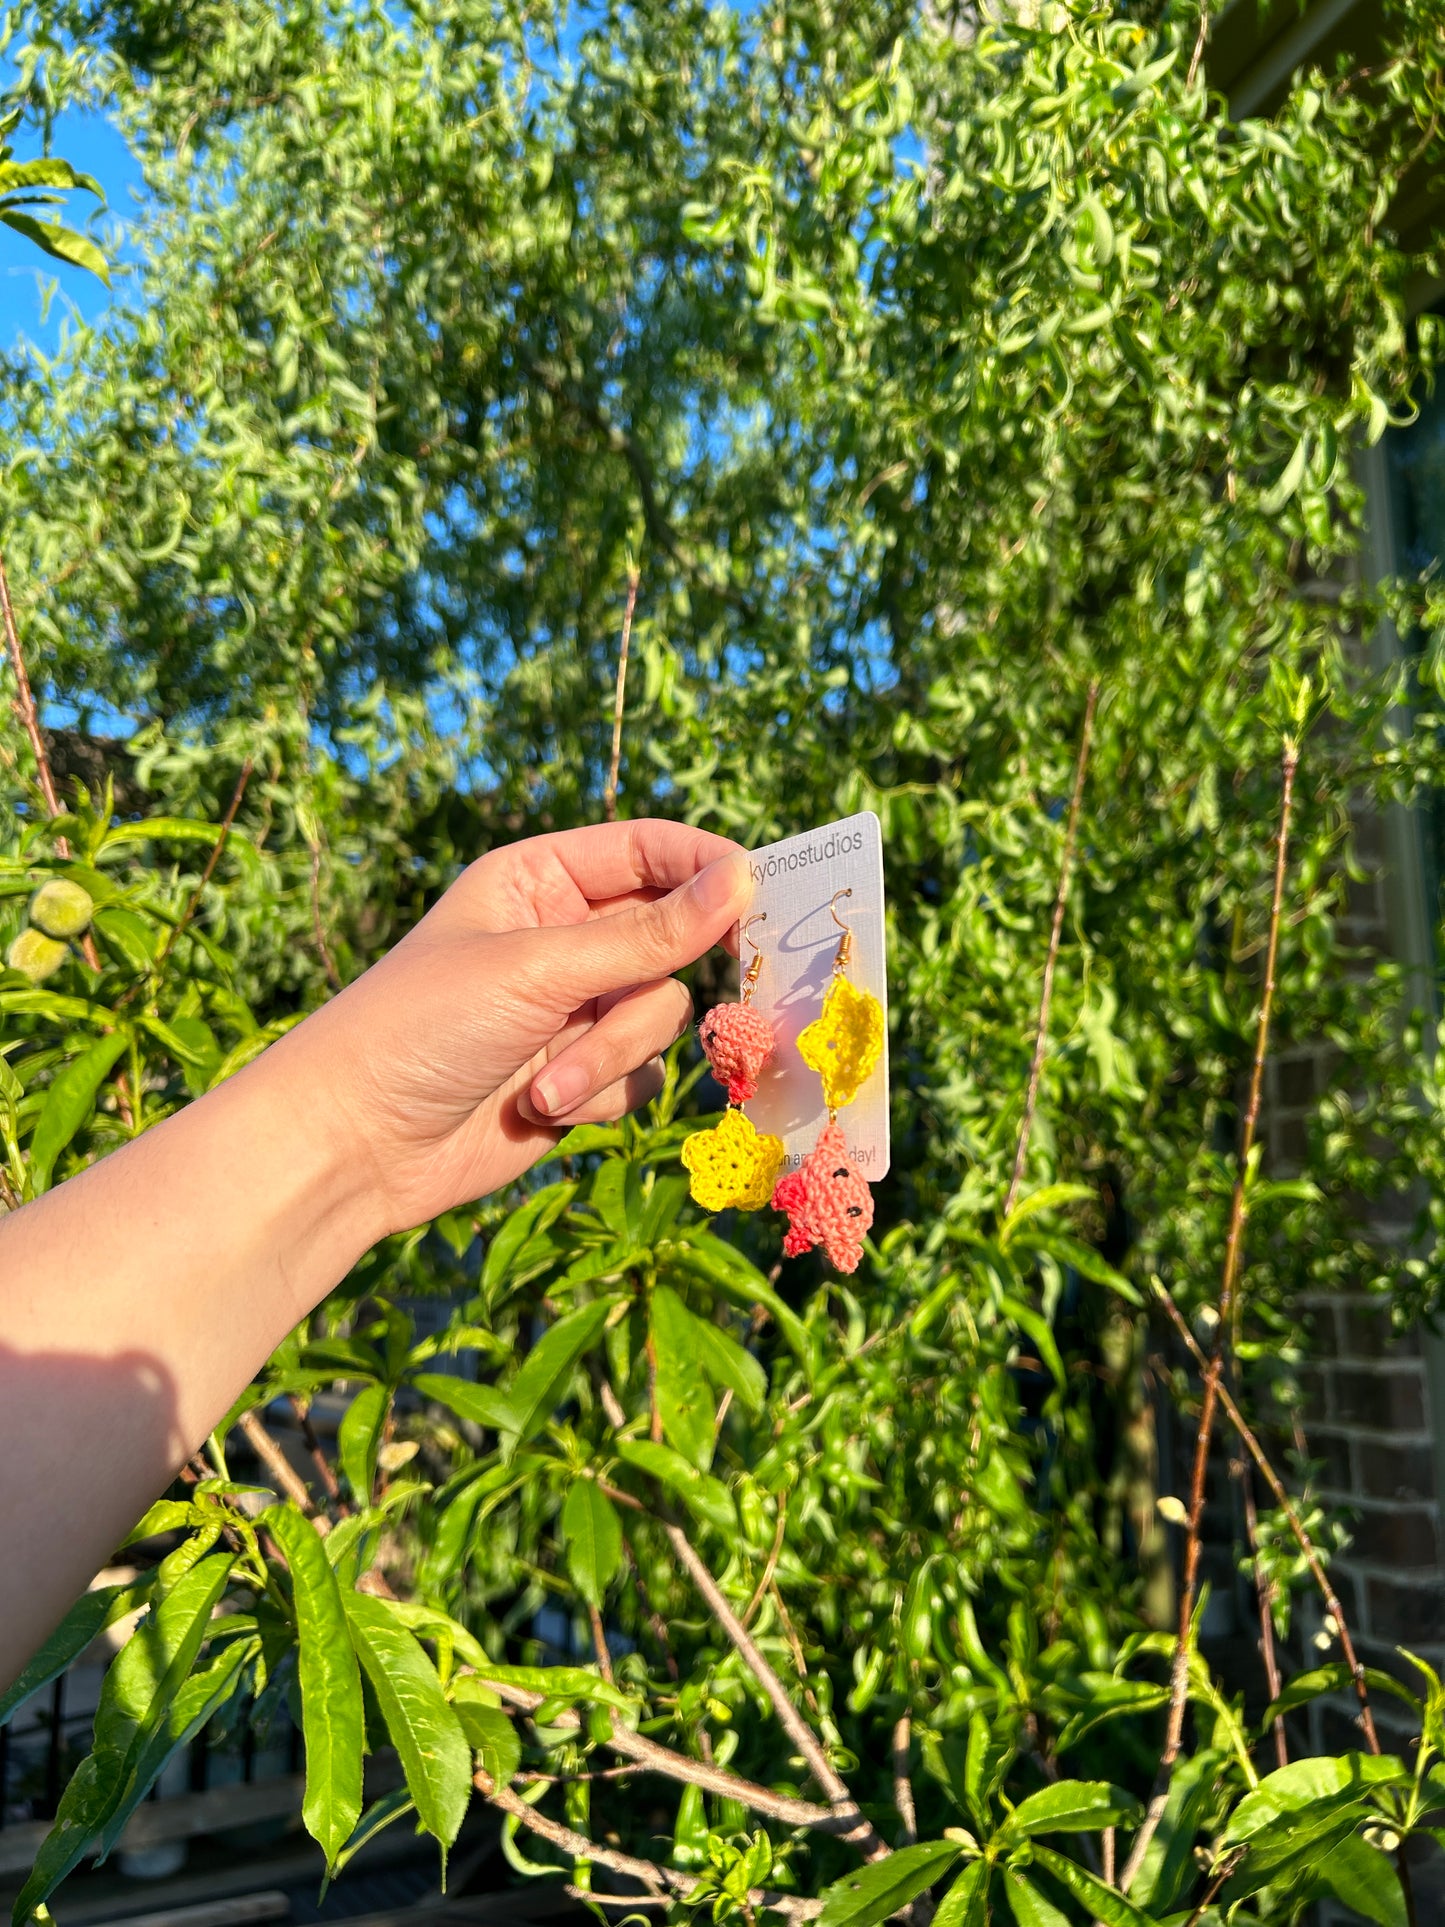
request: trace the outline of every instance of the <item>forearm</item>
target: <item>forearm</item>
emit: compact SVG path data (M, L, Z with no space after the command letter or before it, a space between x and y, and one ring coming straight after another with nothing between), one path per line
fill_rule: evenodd
M373 1218L362 1173L341 1154L340 1132L310 1096L307 1041L298 1033L217 1090L0 1224L0 1465L7 1556L0 1563L0 1684L12 1677L284 1336L347 1271L384 1226Z

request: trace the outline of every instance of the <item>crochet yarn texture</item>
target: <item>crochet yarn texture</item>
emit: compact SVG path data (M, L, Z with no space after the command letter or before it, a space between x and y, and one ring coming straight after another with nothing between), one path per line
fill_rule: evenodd
M744 1114L730 1109L716 1128L691 1134L682 1144L681 1159L690 1175L691 1197L705 1210L714 1212L729 1208L756 1210L768 1203L785 1153L781 1138L758 1132Z
M849 1274L857 1269L865 1236L873 1221L874 1210L871 1190L849 1158L842 1128L830 1121L798 1169L779 1178L772 1195L773 1208L786 1213L790 1223L782 1245L785 1256L799 1256L819 1244L838 1271Z
M884 1019L881 1003L869 991L857 989L846 977L835 976L825 996L821 1015L798 1035L798 1048L803 1061L821 1077L825 1102L830 1113L849 1104L882 1055Z
M716 1079L725 1085L730 1104L745 1103L757 1094L759 1074L774 1053L775 1041L771 1023L762 1013L743 1003L717 1005L705 1015L699 1027L699 1039Z

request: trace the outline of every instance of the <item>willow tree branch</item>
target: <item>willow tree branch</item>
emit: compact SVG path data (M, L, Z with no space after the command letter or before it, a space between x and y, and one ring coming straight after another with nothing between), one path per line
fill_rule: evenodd
M1187 1698L1194 1609L1202 1551L1202 1521L1206 1498L1208 1460L1227 1351L1235 1320L1236 1298L1248 1213L1248 1182L1261 1104L1274 997L1295 778L1299 759L1298 745L1286 737L1281 758L1282 785L1264 977L1247 1102L1242 1123L1221 1278L1216 1339L1203 1373L1203 1395L1195 1443L1178 1622L1165 1738L1151 1798L1120 1883L1126 1894L1138 1873L1164 1812L1175 1763L1181 1750Z
M598 1844L576 1831L541 1814L507 1788L496 1786L484 1771L473 1776L478 1789L494 1805L576 1860L587 1860L639 1881L652 1897L659 1897L664 1889L686 1895L699 1885L698 1877L675 1868L661 1866ZM821 1913L823 1902L752 1888L747 1897L750 1905L767 1908L794 1920L809 1920Z
M1022 1184L1047 1047L1054 979L1070 885L1080 811L1091 746L1099 686L1097 678L1089 684L1075 768L1050 936L1042 983L1034 1047L1012 1173L1002 1212L1004 1220L1011 1214Z
M1358 1657L1343 1609L1317 1550L1285 1486L1226 1385L1220 1385L1219 1401L1234 1429L1266 1481L1315 1582L1326 1609L1338 1625L1341 1647L1352 1676L1360 1711L1360 1720L1371 1754L1379 1755L1381 1748L1372 1713L1364 1668ZM1156 1280L1156 1291L1201 1372L1207 1371L1208 1362L1166 1286Z
M748 1633L680 1526L664 1522L663 1529L678 1557L733 1646L770 1701L781 1725L807 1764L838 1815L853 1822L843 1837L861 1848L869 1859L880 1858L889 1851L857 1806L850 1791L830 1763L820 1743L787 1694L779 1678Z
M191 921L205 889L210 882L228 840L254 768L253 758L247 756L243 762L238 779L202 873L177 922L170 931L155 964L155 975L162 971L176 943Z
M625 705L625 696L631 633L640 579L639 571L634 568L628 573L628 591L622 626L615 686L613 726L609 771L604 791L604 814L607 822L615 822L617 818L617 796Z

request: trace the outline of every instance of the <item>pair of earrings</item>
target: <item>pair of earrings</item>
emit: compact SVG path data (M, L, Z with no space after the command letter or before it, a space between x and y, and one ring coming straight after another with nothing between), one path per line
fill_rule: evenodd
M750 1005L764 958L747 930L766 915L748 920L741 933L754 948L738 1004L719 1006L704 1017L698 1034L715 1075L728 1088L729 1108L718 1128L690 1136L681 1151L694 1199L706 1210L759 1209L767 1202L788 1217L783 1254L796 1257L819 1245L839 1271L854 1272L874 1216L871 1191L849 1158L837 1112L852 1101L881 1058L884 1016L878 998L854 985L848 976L853 934L837 913L837 898L853 894L847 889L836 892L829 909L841 933L820 1016L800 1033L797 1044L802 1061L820 1076L828 1120L797 1170L782 1175L783 1140L757 1131L740 1107L757 1092L759 1076L777 1048L769 1021Z

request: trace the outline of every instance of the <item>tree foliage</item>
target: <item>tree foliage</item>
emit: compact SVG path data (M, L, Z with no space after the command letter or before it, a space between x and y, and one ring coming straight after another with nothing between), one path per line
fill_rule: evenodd
M938 1921L1288 1919L1320 1892L1405 1920L1395 1847L1445 1802L1439 1682L1369 1675L1418 1725L1416 1753L1299 1761L1260 1777L1268 1730L1187 1646L1191 1745L1150 1808L1174 1651L1143 1361L1165 1293L1208 1339L1234 1200L1249 1218L1234 1348L1257 1402L1289 1404L1302 1343L1299 1293L1365 1279L1411 1318L1440 1295L1441 1098L1403 967L1350 949L1351 809L1385 809L1437 781L1435 589L1361 584L1359 452L1411 412L1437 348L1390 221L1401 182L1438 161L1442 21L1426 0L1389 11L1389 56L1373 75L1301 73L1271 118L1231 122L1191 64L1197 17L1047 5L1034 25L808 0L754 13L640 0L574 20L511 0L115 6L39 2L9 12L19 102L111 111L145 169L134 276L104 325L7 367L0 531L31 671L114 778L47 823L13 745L0 902L54 946L1 981L7 1195L17 1203L223 1078L404 930L465 858L503 838L597 816L607 774L620 616L639 572L620 797L757 840L863 806L879 811L888 855L897 1149L865 1270L848 1286L805 1262L778 1277L769 1223L707 1224L688 1205L676 1153L701 1099L686 1051L647 1120L577 1133L533 1183L378 1248L277 1355L217 1436L212 1467L141 1522L152 1611L110 1675L95 1742L20 1907L37 1906L217 1707L292 1701L308 1740L307 1824L336 1868L374 1827L408 1813L449 1844L476 1774L522 1871L565 1864L582 1890L652 1879L680 1912L875 1922L949 1879ZM1274 1048L1328 1039L1335 1056L1300 1173L1236 1167L1239 1096L1255 1049L1284 743L1299 754L1273 1010ZM260 1414L347 1387L325 1538L289 1500L256 1517L227 1462ZM1012 1186L1076 767L1082 784L1039 1099ZM680 1787L670 1852L649 1845L632 1788L586 1777L606 1760ZM1306 1565L1287 1513L1263 1519L1259 1560L1283 1620ZM88 892L92 952L33 923L47 878ZM1415 659L1413 716L1363 647L1388 607ZM394 1744L407 1789L361 1814L360 1746ZM1362 1200L1425 1202L1407 1247L1372 1237ZM22 1683L31 1690L94 1636L92 1595ZM1282 1710L1351 1684L1333 1662L1288 1681ZM543 1652L533 1622L548 1603L567 1616L574 1650ZM440 1335L414 1322L426 1295L448 1299Z

